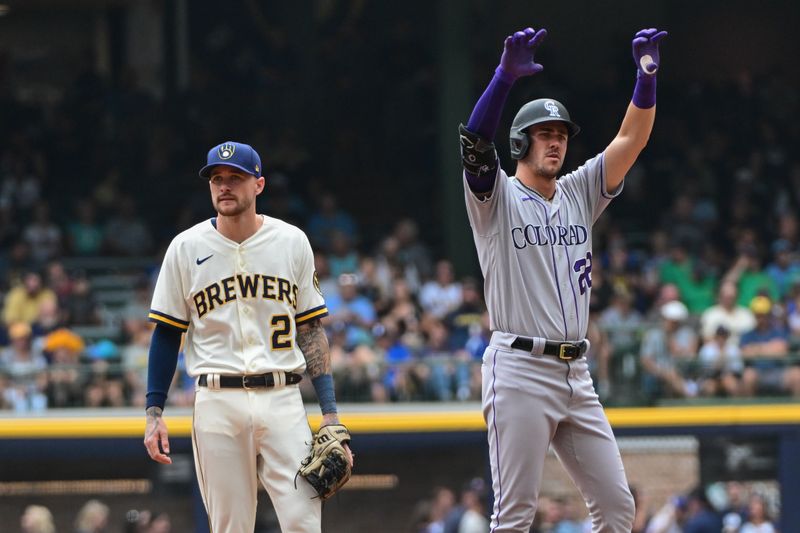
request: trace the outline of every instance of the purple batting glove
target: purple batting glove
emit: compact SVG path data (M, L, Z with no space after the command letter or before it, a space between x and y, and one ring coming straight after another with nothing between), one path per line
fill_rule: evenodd
M535 52L540 44L547 34L547 30L543 29L536 31L531 28L526 28L525 30L516 32L512 35L506 38L504 44L504 50L500 62L499 69L507 76L514 79L535 74L543 70L543 65L535 63L534 56Z
M660 61L658 44L667 35L667 31L659 31L654 28L639 30L632 42L633 57L638 69L644 74L653 75L658 71Z

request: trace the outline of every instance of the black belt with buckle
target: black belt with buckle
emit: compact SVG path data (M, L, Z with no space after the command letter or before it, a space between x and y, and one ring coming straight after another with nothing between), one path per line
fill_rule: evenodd
M581 341L576 343L570 342L557 342L547 340L544 345L543 354L558 357L565 360L572 360L580 358L585 354L587 347L587 342ZM511 344L511 348L532 352L534 343L532 338L518 336Z
M241 388L245 389L262 388L270 388L276 385L273 373L265 373L267 374L247 375L221 375L219 378L219 384L220 388ZM290 372L285 372L285 384L290 385L299 383L302 379L302 375ZM198 382L200 386L207 387L208 375L204 374L199 376Z

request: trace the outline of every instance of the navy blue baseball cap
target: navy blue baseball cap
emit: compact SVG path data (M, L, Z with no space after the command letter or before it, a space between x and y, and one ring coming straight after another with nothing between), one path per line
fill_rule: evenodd
M207 156L207 164L199 171L199 175L204 178L209 178L212 168L217 165L228 165L239 169L260 178L262 174L261 159L253 147L247 144L231 141L227 141L210 149Z

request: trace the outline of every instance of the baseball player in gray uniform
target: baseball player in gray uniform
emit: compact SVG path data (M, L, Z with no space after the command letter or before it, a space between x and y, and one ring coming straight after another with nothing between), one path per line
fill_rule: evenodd
M539 73L544 67L534 61L534 54L547 32L528 28L507 37L496 73L477 103L466 126L460 127L466 206L485 283L485 293L493 336L483 358L483 412L487 426L494 496L491 532L528 532L535 516L545 457L550 445L584 497L591 515L593 532L630 533L635 510L616 441L592 384L585 356L588 346L586 335L592 279L592 226L612 199L621 193L624 177L648 141L655 118L656 73L659 65L658 43L667 33L648 28L635 34L632 52L638 73L634 93L617 135L605 149L577 169L559 178L569 139L580 131L561 102L546 97L525 104L515 117L510 133L511 157L517 161L516 176L510 177L500 168L493 141L508 92L518 78Z
M267 489L283 532L309 533L321 531L321 504L310 484L295 481L301 462L308 455L312 437L298 385L305 369L319 397L324 425L339 425L332 381L328 341L319 320L328 312L319 288L311 246L303 231L282 221L256 213L255 199L265 188L259 155L250 145L229 141L212 148L199 175L208 179L211 197L217 216L193 226L173 239L165 254L153 296L149 318L156 323L149 355L146 429L144 443L152 460L170 464L168 432L162 413L175 369L182 333L186 333L184 348L188 373L197 379L192 430L194 457L200 490L213 533L251 533L255 527L258 480ZM351 466L353 456L344 444Z

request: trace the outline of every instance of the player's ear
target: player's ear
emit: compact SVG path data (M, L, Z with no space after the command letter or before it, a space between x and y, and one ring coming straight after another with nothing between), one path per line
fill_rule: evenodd
M265 187L265 176L261 176L257 178L257 188L256 195L261 194L263 191Z

